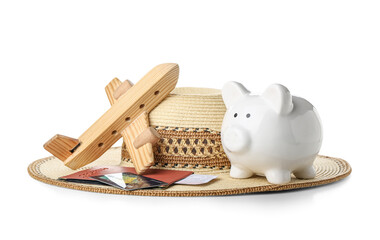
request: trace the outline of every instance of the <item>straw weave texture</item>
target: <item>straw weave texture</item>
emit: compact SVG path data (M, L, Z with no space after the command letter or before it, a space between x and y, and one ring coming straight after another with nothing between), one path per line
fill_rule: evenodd
M213 130L220 131L221 129L222 122L226 109L221 95L221 91L216 89L200 88L175 88L169 96L154 109L149 115L150 124L156 126L182 127L199 128L207 128Z
M183 168L209 168L230 169L230 163L223 149L220 132L208 129L196 128L166 127L155 126L155 128L161 136L160 140L153 148L155 160L155 166ZM124 143L122 147L122 159L128 162L131 161L130 156L127 151Z
M67 167L58 159L54 157L50 157L38 160L29 165L28 170L30 176L42 182L62 187L85 191L113 194L140 195L147 196L188 196L232 195L239 194L244 194L258 192L291 190L292 189L311 187L331 183L342 179L348 176L351 172L351 167L345 160L322 156L318 156L314 164L317 174L316 178L308 180L303 180L292 178L291 182L283 185L276 185L268 183L264 177L255 177L247 179L232 179L229 175L229 170L225 169L221 170L217 169L201 168L192 169L195 173L217 175L218 178L207 184L196 186L174 185L166 189L159 189L128 191L117 189L112 187L86 184L64 182L56 179L59 177L70 174L76 171ZM83 168L76 170L77 171L89 168L95 166L119 165L121 157L121 148L112 148L105 153L102 157Z

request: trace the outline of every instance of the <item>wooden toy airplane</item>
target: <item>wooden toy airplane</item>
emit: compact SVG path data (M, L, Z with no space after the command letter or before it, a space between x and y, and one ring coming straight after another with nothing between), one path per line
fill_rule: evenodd
M77 139L72 138L61 135L56 135L43 145L45 149L64 162L64 164L72 169L77 169L92 162L98 158L103 154L116 142L123 136L128 151L131 156L133 162L137 173L141 174L146 170L154 163L154 159L152 145L161 137L153 128L149 127L149 121L148 114L153 109L175 88L179 74L179 68L177 64L169 63L159 65L154 68L133 86L128 80L122 83L116 78L111 81L106 87L106 92L112 107L106 112Z

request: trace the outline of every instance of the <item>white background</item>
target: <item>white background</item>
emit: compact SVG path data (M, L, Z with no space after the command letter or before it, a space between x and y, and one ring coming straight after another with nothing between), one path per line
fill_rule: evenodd
M1 160L1 235L14 239L22 236L34 239L169 239L173 238L184 239L346 239L352 237L378 240L379 214L379 144L380 16L379 1L205 1L60 1L6 1L0 0ZM318 109L324 124L324 141L321 154L346 159L353 167L352 175L341 182L317 188L279 193L221 197L183 198L162 198L97 194L55 187L33 180L27 173L27 165L33 161L50 155L41 145L56 133L77 137L110 107L103 88L112 78L129 79L135 82L154 66L166 62L179 63L181 70L178 86L208 87L221 88L224 82L232 80L241 82L254 93L260 93L270 84L276 82L284 84L293 94L307 98Z

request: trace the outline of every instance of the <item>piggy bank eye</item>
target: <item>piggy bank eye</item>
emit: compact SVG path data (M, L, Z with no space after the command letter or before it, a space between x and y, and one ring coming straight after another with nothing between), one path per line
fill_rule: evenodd
M250 118L251 116L251 114L249 113L245 115L247 116L245 117Z
M238 115L236 112L234 115L235 119Z

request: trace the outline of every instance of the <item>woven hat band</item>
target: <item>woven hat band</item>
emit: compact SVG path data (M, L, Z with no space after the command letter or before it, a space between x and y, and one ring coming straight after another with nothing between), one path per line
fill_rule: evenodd
M159 142L153 148L156 166L162 167L179 168L205 168L230 169L230 163L222 147L220 132L208 129L198 128L165 127L164 127L156 126L155 128L162 137ZM122 152L122 156L123 162L127 162L131 161L130 157L123 143Z

